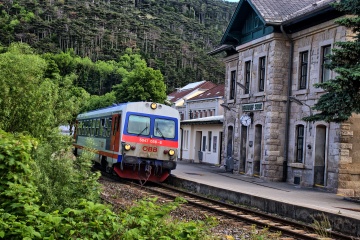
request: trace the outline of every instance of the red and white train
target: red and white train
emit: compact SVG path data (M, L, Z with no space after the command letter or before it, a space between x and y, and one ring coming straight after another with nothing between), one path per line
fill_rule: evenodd
M115 172L119 177L129 179L137 179L143 181L163 182L170 175L171 171L176 168L176 163L180 138L179 134L180 126L180 119L179 112L175 109L163 104L148 102L129 102L81 114L78 114L74 137L75 154L80 154L85 147L95 152L94 161L102 166L108 172Z

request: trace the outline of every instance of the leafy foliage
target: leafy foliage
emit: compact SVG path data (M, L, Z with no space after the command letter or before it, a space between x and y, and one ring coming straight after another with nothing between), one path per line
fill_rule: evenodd
M215 239L207 232L210 227L215 225L216 221L212 218L208 218L205 222L200 221L194 222L193 221L187 222L182 222L172 219L170 216L171 211L175 210L184 200L182 199L178 199L174 202L161 205L155 203L157 198L138 201L138 205L121 214L122 224L121 235L120 239L128 240L137 239L147 239L151 240L164 239L172 240L189 239Z
M151 68L137 68L126 78L125 78L121 84L114 87L114 88L118 102L144 101L152 101L162 103L166 100L166 87L161 73L159 70L155 70Z
M94 177L83 171L75 177L68 170L65 176L73 179L74 190L81 191L77 194L70 194L74 201L74 208L67 208L50 212L41 210L42 199L35 185L40 183L36 180L38 172L31 154L39 144L36 140L27 136L10 134L0 130L0 167L2 174L0 181L0 239L7 239L127 239L211 239L206 232L206 224L213 224L213 221L206 222L179 222L170 220L169 213L177 207L180 202L170 203L163 205L154 204L155 200L139 202L138 206L116 215L105 205L80 199L79 196L89 196L90 186L95 186L91 183ZM62 169L51 171L59 181L54 184L64 183L64 179L59 179L66 173L60 173ZM59 154L52 161L55 167L62 166L55 163L56 161L61 162L64 158ZM65 184L63 193L67 196L68 184L65 179ZM86 190L81 190L78 186L83 186ZM79 170L83 167L78 165Z
M36 169L33 170L37 177L35 182L41 195L40 201L42 202L44 209L48 212L58 210L62 211L66 208L76 208L81 201L85 200L95 202L99 202L100 186L97 181L101 173L91 171L93 155L91 152L84 151L82 155L76 159L71 152L70 146L71 142L71 137L62 135L55 133L47 137L48 142L42 142L33 154L36 162Z
M41 138L46 136L55 128L69 120L75 111L77 115L79 111L78 105L81 99L77 98L71 90L75 91L76 87L72 87L72 80L71 76L60 77L55 70L49 70L47 60L38 55L33 53L33 50L24 44L12 44L4 53L0 54L0 67L2 70L0 73L0 86L2 90L0 97L0 128L8 132L27 132L33 136ZM51 75L52 79L44 77L47 74Z
M55 107L58 95L56 84L49 80L43 78L44 72L46 68L46 61L38 56L33 54L31 49L27 46L22 44L13 44L6 53L0 54L0 67L2 70L0 73L0 87L2 90L0 97L0 127L6 131L11 132L20 132L27 131L34 136L38 136L44 133L41 129L45 130L52 127L56 121L54 114Z
M312 116L303 118L308 121L315 121L324 120L328 122L341 122L345 121L350 117L352 113L360 113L360 29L360 2L356 0L347 0L339 2L334 5L337 9L347 14L352 14L352 16L341 19L336 22L341 25L345 26L353 30L355 34L353 41L341 42L336 43L337 48L332 49L333 53L330 57L331 62L327 67L339 74L333 79L322 83L316 84L316 87L322 88L327 92L319 98L319 100L313 108L321 112Z

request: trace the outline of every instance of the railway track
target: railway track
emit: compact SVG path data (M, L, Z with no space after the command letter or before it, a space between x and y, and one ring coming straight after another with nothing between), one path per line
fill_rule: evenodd
M298 239L347 239L359 239L354 237L335 232L329 230L327 233L328 237L320 236L315 228L311 226L286 219L269 214L261 212L244 207L232 205L185 191L163 184L156 184L156 186L147 186L146 188L151 191L171 198L180 197L184 198L190 204L208 211L214 213L231 218L237 221L244 221L262 227L266 227L270 230L275 231L280 231L284 235Z
M360 239L354 237L331 231L327 231L327 237L321 236L317 233L320 232L312 226L293 221L265 213L250 209L245 207L237 206L226 203L175 188L165 184L151 183L145 186L132 182L128 182L122 180L122 182L132 187L135 187L149 195L164 198L168 200L173 200L177 197L180 197L186 200L188 205L209 213L209 214L218 216L224 218L232 219L234 221L243 222L260 227L265 227L270 230L268 231L281 232L284 237L281 239L302 239L306 240L315 239ZM111 181L116 181L113 177Z

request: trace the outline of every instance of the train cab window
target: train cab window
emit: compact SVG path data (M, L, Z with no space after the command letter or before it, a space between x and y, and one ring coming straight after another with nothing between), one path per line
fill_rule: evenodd
M154 136L158 137L167 138L174 138L175 136L175 123L173 120L163 119L155 119L155 125Z
M127 132L129 133L141 135L149 135L150 131L150 118L148 117L135 115L131 115L130 114L127 128Z

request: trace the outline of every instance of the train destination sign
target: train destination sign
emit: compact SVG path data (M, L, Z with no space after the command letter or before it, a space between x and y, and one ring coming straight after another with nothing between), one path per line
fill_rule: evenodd
M259 103L243 104L242 105L242 111L259 111L263 110L263 103L261 102Z

